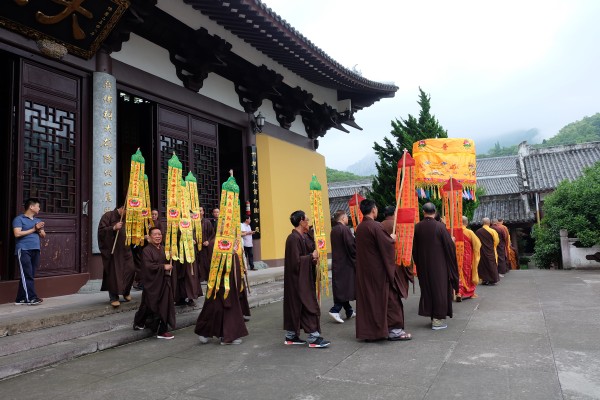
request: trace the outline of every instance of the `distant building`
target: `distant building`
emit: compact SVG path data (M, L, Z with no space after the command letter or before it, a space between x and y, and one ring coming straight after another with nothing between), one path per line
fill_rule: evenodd
M533 243L530 238L531 229L535 223L540 221L543 215L543 203L546 196L554 191L562 180L574 180L582 176L584 169L600 161L600 142L593 142L536 149L532 149L525 141L519 145L518 155L511 156L477 159L477 185L485 190L485 194L479 197L479 205L474 214L472 224L481 225L482 218L502 218L509 228L514 247L517 248L518 239L524 239L520 244L520 249L531 253Z

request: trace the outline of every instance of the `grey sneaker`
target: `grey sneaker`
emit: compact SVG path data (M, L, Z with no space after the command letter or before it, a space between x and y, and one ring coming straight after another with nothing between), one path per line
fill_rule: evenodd
M432 321L432 330L437 330L446 329L447 327L447 325L445 319L435 319L435 317Z
M223 345L238 345L242 343L242 341L241 337L230 342L226 342L222 340L220 344Z

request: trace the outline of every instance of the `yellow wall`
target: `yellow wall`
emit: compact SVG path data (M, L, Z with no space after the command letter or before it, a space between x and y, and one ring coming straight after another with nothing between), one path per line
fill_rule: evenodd
M326 226L327 238L329 238L330 224L328 193L326 176L325 159L321 154L263 134L257 134L256 139L258 164L259 184L260 221L261 238L260 243L262 260L278 260L284 258L286 239L293 229L289 217L292 212L299 209L305 211L312 221L310 208L309 185L313 174L315 174L322 186L323 213Z

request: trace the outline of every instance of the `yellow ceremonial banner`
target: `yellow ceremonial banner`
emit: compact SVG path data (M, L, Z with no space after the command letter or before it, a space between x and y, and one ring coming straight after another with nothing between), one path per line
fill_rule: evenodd
M440 188L451 178L457 180L469 194L474 196L476 181L476 154L474 141L470 139L428 139L414 142L412 155L416 163L416 187L426 191L431 191L431 197L440 197Z

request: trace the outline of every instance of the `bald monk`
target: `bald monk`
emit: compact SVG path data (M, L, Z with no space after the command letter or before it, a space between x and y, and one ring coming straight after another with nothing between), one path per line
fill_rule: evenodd
M463 225L462 227L464 238L464 252L463 261L460 272L459 293L457 298L463 299L474 298L478 297L475 293L476 287L479 283L478 267L480 259L481 242L480 241L473 231L467 228L469 222L467 217L463 215L462 220Z
M507 248L508 240L508 231L504 227L500 225L497 219L492 219L491 224L491 228L497 232L499 240L497 247L497 253L498 267L499 277L502 278L510 270L509 261L509 256Z
M499 241L498 233L490 227L490 218L483 218L482 220L483 226L475 232L481 243L480 260L478 272L483 285L488 285L493 286L499 281L498 264L497 248Z

